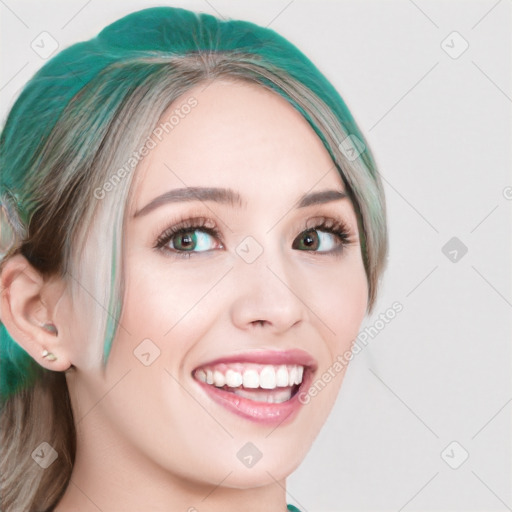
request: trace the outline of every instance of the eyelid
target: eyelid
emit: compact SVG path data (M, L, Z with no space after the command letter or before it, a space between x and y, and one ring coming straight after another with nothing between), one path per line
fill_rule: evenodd
M305 226L304 230L312 229L316 227L320 224L330 224L333 226L337 226L345 228L347 232L352 232L352 230L347 222L341 218L337 218L329 215L316 215L316 216L308 218L304 225Z

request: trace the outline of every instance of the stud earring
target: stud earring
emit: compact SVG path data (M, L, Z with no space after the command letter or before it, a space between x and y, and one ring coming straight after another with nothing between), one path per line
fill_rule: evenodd
M44 349L42 353L42 357L45 358L46 358L50 361L55 361L57 358L54 354L45 349Z

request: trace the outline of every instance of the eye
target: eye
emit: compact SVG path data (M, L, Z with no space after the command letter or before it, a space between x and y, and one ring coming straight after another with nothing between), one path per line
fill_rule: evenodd
M172 249L183 251L192 251L203 252L211 249L211 235L198 229L188 229L185 231L181 231L173 235L170 239Z
M223 248L222 243L219 243L220 235L214 223L208 224L212 221L202 218L195 218L182 221L168 228L157 240L155 247L165 252L171 252L177 255L188 257L194 253L211 251L216 249Z
M349 234L350 232L344 223L334 219L324 219L312 227L305 230L295 239L292 245L293 249L309 251L329 253L342 251L344 247L351 243Z

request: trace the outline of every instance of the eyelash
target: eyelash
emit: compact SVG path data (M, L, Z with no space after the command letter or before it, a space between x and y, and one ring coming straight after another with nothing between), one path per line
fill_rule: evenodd
M214 221L201 217L184 219L180 220L173 225L165 230L158 238L155 243L154 248L167 254L171 254L177 257L188 258L193 254L211 251L184 251L173 249L166 247L169 242L175 237L180 234L189 233L197 230L208 234L220 241L221 245L224 245L221 235ZM325 217L316 217L307 221L300 232L299 236L311 231L323 231L334 235L338 237L339 243L336 248L328 251L302 251L305 252L312 252L318 254L332 254L342 252L344 248L352 243L352 239L350 235L350 230L344 222L336 219ZM308 223L316 219L322 219L309 228Z

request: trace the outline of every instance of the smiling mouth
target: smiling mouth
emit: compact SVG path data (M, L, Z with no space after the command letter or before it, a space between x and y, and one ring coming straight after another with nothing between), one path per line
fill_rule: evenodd
M277 365L249 363L222 363L215 365L202 367L195 370L192 375L196 380L202 383L249 400L271 404L279 404L288 401L296 395L303 381L304 372L309 368L304 366L295 364L281 364Z

